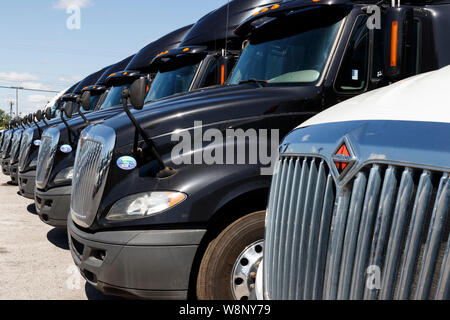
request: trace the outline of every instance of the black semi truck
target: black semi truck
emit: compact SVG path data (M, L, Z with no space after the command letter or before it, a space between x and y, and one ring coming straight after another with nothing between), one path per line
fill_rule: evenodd
M96 85L81 87L79 92L71 97L69 95L62 109L65 116L70 116L74 109L83 112L79 105L83 94L83 109L92 109L92 97L97 96L101 104L96 107L95 112L87 113L84 117L78 117L50 128L43 133L43 138L39 149L36 174L36 181L33 192L37 211L42 221L53 226L65 228L69 209L71 189L71 176L73 172L73 166L76 149L80 132L89 124L97 122L122 112L121 99L121 90L136 79L136 74L150 76L146 69L156 55L166 48L172 49L178 46L192 26L190 25L179 29L149 44L142 49L124 66L120 63L120 68L105 75L104 86L108 88L102 97L98 97L97 90L92 87Z
M20 149L18 166L19 172L19 190L21 195L30 199L34 199L34 194L36 174L36 170L39 148L40 148L42 135L45 129L63 123L64 112L60 110L67 100L72 101L71 95L75 98L80 95L82 91L92 87L94 92L89 102L93 106L87 113L96 110L95 107L101 104L108 90L105 84L107 75L120 70L132 59L129 56L128 58L113 65L106 68L96 81L95 78L85 79L70 88L55 102L53 106L46 110L35 115L37 121L39 121L34 128L25 131ZM73 114L71 118L66 118L64 121L71 119L75 119L78 114ZM51 121L44 121L51 119Z
M123 94L138 109L91 126L83 131L78 146L75 162L70 213L68 224L70 248L74 260L89 283L107 294L156 298L243 299L250 298L254 285L255 272L262 258L265 212L271 176L260 173L271 162L255 161L253 157L260 147L273 144L269 136L282 138L299 123L340 101L416 74L436 69L450 63L450 46L444 31L450 28L450 6L444 1L424 3L414 1L398 7L390 7L390 3L358 2L332 0L328 1L290 1L261 8L235 30L236 34L247 39L243 44L244 50L225 86L193 92L143 106L147 80L143 78L137 80ZM372 21L377 7L380 12L380 29ZM179 147L183 137L192 142ZM212 129L205 137L202 131Z
M231 34L237 24L246 19L255 8L268 1L241 0L239 6L229 8L224 6L206 15L193 25L181 29L156 41L140 51L125 69L120 72L115 72L108 77L107 81L113 88L101 107L104 112L97 112L86 118L90 121L100 122L123 111L122 100L122 90L128 88L133 81L143 76L149 79L148 88L146 92L146 101L151 102L159 101L169 97L204 88L223 84L240 53L242 40ZM54 161L52 164L46 163L40 168L46 171L49 177L46 184L39 182L36 189L36 206L42 221L57 227L65 227L69 208L75 152L56 152L53 159L51 153L43 153L42 158L48 156L45 161ZM64 146L70 146L70 150L75 151L78 140L78 134L89 124L79 119L69 122L70 131L62 126L50 130L60 138L52 137L52 141L56 142L59 149ZM85 92L81 100L81 104L90 97L91 92ZM229 25L219 22L228 17ZM69 131L75 132L74 136L70 142Z
M11 182L15 185L19 185L19 176L18 178L19 170L19 161L20 153L22 142L23 135L27 130L27 134L26 138L29 138L31 132L35 129L39 131L40 127L36 127L33 122L33 126L26 128L22 125L22 130L16 131L12 138L11 143L11 150L9 156L9 170L11 178ZM90 75L82 81L83 82L92 83L93 80L95 82L102 73L102 70ZM73 93L66 93L58 100L62 100L66 95L70 95ZM74 90L77 89L81 82L80 81ZM63 120L62 116L60 120Z
M42 134L46 128L54 126L62 122L68 121L60 110L65 100L79 92L84 86L94 84L108 67L106 67L88 76L68 89L59 97L55 101L53 105L40 112L34 114L35 124L22 133L20 141L16 146L13 159L13 153L10 157L15 161L10 161L11 169L11 178L19 187L19 193L23 196L32 199L34 198L34 189L37 161L37 156L41 141Z

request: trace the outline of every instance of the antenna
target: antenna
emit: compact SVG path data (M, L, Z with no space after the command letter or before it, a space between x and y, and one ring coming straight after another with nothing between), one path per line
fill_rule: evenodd
M229 16L230 4L230 0L227 0L227 11L226 24L225 37L224 56L226 56L227 52L228 33L229 23Z

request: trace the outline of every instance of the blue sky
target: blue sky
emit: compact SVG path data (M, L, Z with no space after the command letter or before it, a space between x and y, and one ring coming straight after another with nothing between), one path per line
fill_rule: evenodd
M12 1L0 1L0 36L1 45L0 56L0 86L19 86L36 89L61 90L67 87L93 72L118 61L136 52L150 42L180 27L193 23L207 13L225 4L226 0L131 0L127 1L109 0L16 0ZM19 91L19 112L29 113L41 107L55 95L51 93ZM77 4L81 9L81 25L79 30L68 30L66 22L71 15L66 12L68 6ZM0 109L9 110L8 101L15 100L15 91L0 88Z

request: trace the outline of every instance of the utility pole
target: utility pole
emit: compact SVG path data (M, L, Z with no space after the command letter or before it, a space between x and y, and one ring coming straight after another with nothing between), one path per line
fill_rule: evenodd
M22 88L16 87L16 116L20 115L19 114L19 110L18 112L19 107L18 96L18 90L20 89L24 89Z
M0 88L7 89L14 89L16 92L16 116L18 116L19 112L19 90L29 91L42 92L54 93L58 93L58 91L51 90L33 89L21 87L9 86L4 86L0 85ZM10 114L12 117L12 105L11 103Z
M10 107L10 116L12 119L13 108L14 102L13 101L9 101Z

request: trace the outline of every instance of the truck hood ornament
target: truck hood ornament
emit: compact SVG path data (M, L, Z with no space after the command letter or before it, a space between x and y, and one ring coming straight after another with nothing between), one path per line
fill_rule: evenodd
M344 137L343 141L341 142L336 150L331 157L332 161L334 164L338 174L338 178L342 178L355 163L357 159L356 160L355 154L347 137Z

